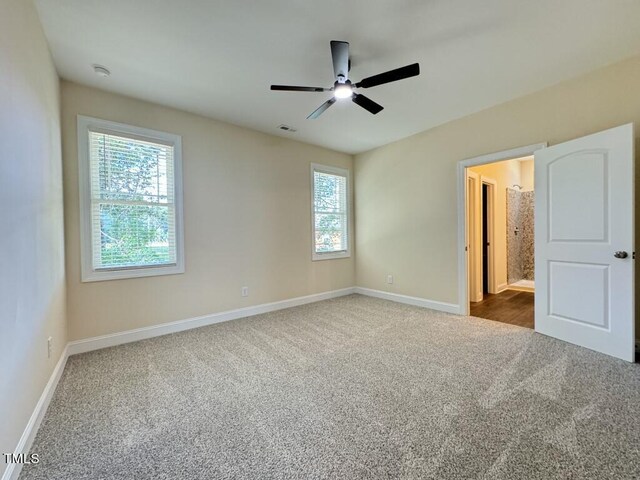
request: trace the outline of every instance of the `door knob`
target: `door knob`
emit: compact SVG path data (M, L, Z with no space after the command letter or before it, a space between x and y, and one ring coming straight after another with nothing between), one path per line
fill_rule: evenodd
M617 251L614 253L614 257L617 258L623 259L628 257L628 253L625 251Z

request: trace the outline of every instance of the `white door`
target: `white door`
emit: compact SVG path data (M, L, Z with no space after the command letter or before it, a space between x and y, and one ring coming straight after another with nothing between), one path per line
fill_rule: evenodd
M481 208L480 195L481 189L480 176L476 173L467 168L466 172L467 186L467 240L468 262L468 297L470 302L479 302L483 300L482 267L482 241L481 218L482 212Z
M535 276L536 288L535 311L535 331L629 361L634 361L634 180L633 123L540 150L535 153Z

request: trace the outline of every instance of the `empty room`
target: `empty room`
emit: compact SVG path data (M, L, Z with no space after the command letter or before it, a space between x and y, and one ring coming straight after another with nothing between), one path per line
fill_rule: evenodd
M136 0L0 0L0 476L1 480L70 479L640 479L640 368L637 362L640 283L635 269L636 171L640 141L640 2L629 0L487 0L263 2Z

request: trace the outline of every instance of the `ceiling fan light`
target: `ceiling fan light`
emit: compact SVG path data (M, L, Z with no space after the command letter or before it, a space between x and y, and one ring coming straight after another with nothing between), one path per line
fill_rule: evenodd
M334 94L335 98L340 99L350 98L353 94L353 92L352 88L350 84L341 84L336 86L334 90Z

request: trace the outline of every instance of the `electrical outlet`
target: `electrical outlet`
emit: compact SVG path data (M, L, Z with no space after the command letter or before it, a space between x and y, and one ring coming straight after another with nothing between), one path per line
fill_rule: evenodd
M387 279L386 280L387 284L393 284L393 276L391 275L387 275Z
M47 342L47 348L48 358L51 358L53 346L53 339L52 337L48 337Z
M241 289L241 296L244 297L248 297L249 295L249 288L247 286L243 286Z

